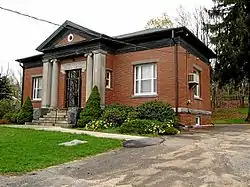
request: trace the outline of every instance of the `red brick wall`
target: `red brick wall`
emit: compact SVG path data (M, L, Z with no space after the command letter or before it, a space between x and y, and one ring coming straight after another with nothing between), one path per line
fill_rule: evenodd
M204 62L195 56L187 52L184 48L180 47L179 48L179 89L180 87L179 94L180 97L179 102L179 106L182 107L187 107L187 101L191 99L191 105L190 103L189 108L205 110L211 111L210 89L210 67ZM198 66L201 70L200 74L200 78L201 100L198 100L194 98L194 93L193 89L190 88L188 84L188 74L193 72L194 70L194 66Z
M180 114L178 118L180 123L182 124L189 125L195 125L196 121L195 122L196 115L188 114ZM198 115L196 116L200 116L201 120L201 124L204 125L211 124L211 116L205 115Z
M24 103L26 99L28 96L31 98L32 102L34 108L40 108L41 106L41 101L33 101L32 98L32 76L40 75L38 76L42 75L43 72L42 67L35 67L33 68L25 69L24 76L24 86L23 99Z
M113 55L107 54L106 59L106 70L110 70L111 72L111 88L106 88L105 95L105 103L108 104L112 104L114 100L114 94L113 96L114 90L114 71L113 67L114 59Z
M136 52L132 52L123 54L115 55L113 59L114 63L113 64L114 73L113 71L113 77L114 89L113 87L114 95L114 101L123 104L130 105L134 106L145 102L151 100L162 100L174 105L175 100L175 96L174 81L174 66L172 52L172 48L161 48L161 51L155 49ZM148 60L149 59L158 59L157 66L157 88L158 96L151 98L145 98L139 97L135 98L133 97L134 91L134 87L133 78L134 80L133 71L133 67L132 62L144 60Z

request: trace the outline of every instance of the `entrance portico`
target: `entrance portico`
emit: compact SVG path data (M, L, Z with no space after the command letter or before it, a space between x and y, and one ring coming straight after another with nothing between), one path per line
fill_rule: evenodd
M82 107L80 101L81 93L86 95L86 101L91 93L92 87L97 86L99 90L101 99L101 104L104 105L105 103L105 74L106 68L105 70L106 58L106 52L102 50L95 50L85 54L85 60L67 63L60 63L60 60L56 59L57 58L51 59L43 59L43 87L42 104L42 108L72 107L65 103L78 103L76 107ZM73 70L83 72L85 73L86 81L85 88L81 86L81 78L80 81L69 81L68 72ZM64 94L65 106L58 106L58 100L59 78L60 74L65 74L64 82L65 86L63 86L65 90L63 90ZM80 100L77 102L73 102L73 100ZM75 93L71 95L71 91ZM74 97L67 97L73 95ZM77 94L79 98L75 97ZM80 74L77 76L81 76L81 72ZM79 80L76 77L75 80ZM78 94L75 92L80 92Z

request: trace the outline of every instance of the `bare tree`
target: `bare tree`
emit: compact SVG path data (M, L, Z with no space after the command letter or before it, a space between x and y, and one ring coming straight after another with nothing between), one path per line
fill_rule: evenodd
M160 16L155 18L150 19L147 23L145 27L146 29L155 28L169 28L173 27L173 23L172 22L167 14L168 13L164 13Z

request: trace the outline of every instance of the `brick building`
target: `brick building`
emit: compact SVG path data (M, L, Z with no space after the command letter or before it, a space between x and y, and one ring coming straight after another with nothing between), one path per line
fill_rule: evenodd
M43 54L16 60L23 66L24 75L23 80L22 100L25 100L29 95L32 100L34 108L38 109L57 108L84 107L94 85L98 86L101 97L101 105L105 104L118 103L135 106L146 101L154 100L158 100L170 103L178 114L181 123L190 125L210 123L211 115L210 86L210 66L209 59L214 58L215 54L207 47L185 27L169 29L151 29L123 35L114 37L107 36L83 27L69 21L67 21L59 28L36 49Z

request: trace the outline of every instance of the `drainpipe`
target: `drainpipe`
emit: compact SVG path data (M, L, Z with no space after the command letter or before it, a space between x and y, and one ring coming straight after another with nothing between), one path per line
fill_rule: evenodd
M179 100L179 65L178 60L179 62L178 55L178 42L175 41L175 33L173 29L172 31L172 40L174 43L174 47L173 52L174 56L173 59L174 57L175 71L175 76L176 92L176 99L175 106L176 116L178 116Z
M19 64L23 71L22 76L22 87L21 100L21 107L23 104L23 99L24 85L25 72L25 68L20 62Z

